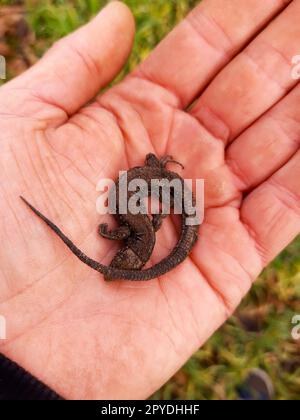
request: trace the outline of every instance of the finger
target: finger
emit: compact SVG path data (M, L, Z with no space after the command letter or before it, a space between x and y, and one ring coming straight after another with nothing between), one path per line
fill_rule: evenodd
M300 176L300 151L298 151L292 159L281 169L268 180L250 194L245 200L241 210L241 219L252 238L257 251L260 255L264 267L292 241L300 232L300 186L299 182Z
M273 0L263 1L257 0L233 0L226 2L222 0L203 0L200 5L191 12L185 20L172 31L169 35L154 51L150 56L138 69L134 74L140 76L166 88L177 96L183 107L187 106L207 84L220 69L269 21L291 1Z
M134 23L130 10L122 3L114 1L106 7L89 23L57 43L49 51L36 65L23 75L5 86L6 93L9 89L9 96L2 90L2 96L8 96L11 107L18 109L25 99L35 103L45 103L61 109L67 114L72 114L85 104L104 86L113 79L122 67L131 49L134 33ZM26 112L29 113L36 109L34 105L27 104Z
M216 77L193 108L192 114L217 137L227 142L232 140L288 92L297 82L292 76L292 57L299 53L300 31L299 19L300 11L300 2L296 1L292 3L263 32Z
M296 152L300 146L300 131L299 114L300 92L300 84L295 89L286 96L278 105L273 108L260 119L233 142L226 154L227 165L236 176L241 190L248 190L258 185L267 179L275 172L283 166Z

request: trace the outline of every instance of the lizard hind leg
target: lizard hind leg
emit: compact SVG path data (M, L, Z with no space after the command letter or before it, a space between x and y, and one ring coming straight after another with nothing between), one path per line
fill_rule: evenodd
M113 230L108 230L108 225L106 224L100 224L99 227L98 231L100 235L104 238L111 240L119 240L119 241L128 239L131 234L130 228L129 227L125 225L121 225L121 226Z

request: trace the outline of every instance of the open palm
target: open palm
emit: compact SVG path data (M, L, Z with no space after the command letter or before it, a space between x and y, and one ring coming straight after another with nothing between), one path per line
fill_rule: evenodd
M111 3L90 23L54 46L39 63L23 75L2 87L0 93L0 199L0 227L2 243L0 251L0 314L7 318L8 338L1 345L0 350L67 398L145 398L162 385L231 314L260 272L300 231L299 185L300 169L299 140L300 136L299 111L300 89L292 75L291 57L299 53L300 30L299 23L300 4L296 1L244 1L232 0L221 7L219 0L205 0L170 34L141 66L121 83L90 102L96 93L116 75L130 52L134 31L133 19L127 8L119 2ZM97 236L97 225L107 219L96 214L97 182L103 178L116 178L118 171L143 163L145 155L154 151L158 156L171 155L185 165L183 178L205 178L206 206L205 222L200 229L200 238L189 259L173 271L161 278L144 283L119 282L105 283L103 277L82 264L69 252L56 236L25 207L18 197L23 195L64 230L73 241L91 257L108 264L118 246ZM167 218L158 234L157 245L151 263L157 262L172 249L178 235L176 226Z

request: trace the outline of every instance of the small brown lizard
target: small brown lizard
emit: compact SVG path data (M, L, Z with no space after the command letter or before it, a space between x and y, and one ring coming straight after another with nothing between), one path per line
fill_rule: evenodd
M152 279L165 274L177 266L187 258L198 238L198 234L199 224L187 225L186 220L197 216L186 210L186 203L183 203L184 195L181 195L182 205L182 226L181 235L175 247L168 256L150 268L141 270L151 256L155 243L155 233L160 227L165 214L155 214L151 221L148 215L127 213L126 215L118 214L118 207L116 217L121 226L118 229L108 232L106 223L99 226L99 233L104 237L110 239L125 240L125 246L118 251L110 266L106 266L88 257L80 250L75 245L57 226L42 214L22 197L21 198L28 207L52 229L68 247L74 255L91 268L103 274L106 280L114 280L119 279L137 281L144 281ZM127 182L139 178L145 180L150 190L151 180L163 180L172 181L176 179L180 182L182 189L186 188L184 181L179 175L166 169L167 162L174 162L171 157L166 157L159 160L154 154L147 154L146 159L145 166L133 168L127 172ZM171 199L172 206L176 205L176 190ZM195 205L193 196L190 205ZM163 200L160 193L159 200ZM118 187L115 191L118 193ZM118 195L116 202L118 204Z

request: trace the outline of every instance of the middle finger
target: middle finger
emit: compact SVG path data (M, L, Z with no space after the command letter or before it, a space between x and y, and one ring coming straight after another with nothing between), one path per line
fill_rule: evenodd
M300 32L299 18L300 14L300 1L294 1L241 53L217 76L196 103L191 112L213 135L227 143L233 141L237 135L249 126L259 117L285 95L297 82L292 76L292 57L299 54Z

